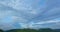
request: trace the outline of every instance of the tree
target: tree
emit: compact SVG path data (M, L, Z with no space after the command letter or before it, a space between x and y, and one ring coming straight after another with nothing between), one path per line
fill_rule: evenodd
M48 28L42 28L44 29L39 29L39 31L37 32L54 32L52 29Z
M4 31L0 29L0 32L4 32Z
M33 29L14 29L7 31L8 32L37 32L37 30Z

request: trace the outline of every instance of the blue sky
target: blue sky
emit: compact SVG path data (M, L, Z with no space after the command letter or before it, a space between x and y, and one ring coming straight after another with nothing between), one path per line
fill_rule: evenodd
M60 29L60 0L0 0L0 29L6 30L13 29L17 29L21 28L19 29L24 28L31 28L35 29L40 28L49 28L56 29Z

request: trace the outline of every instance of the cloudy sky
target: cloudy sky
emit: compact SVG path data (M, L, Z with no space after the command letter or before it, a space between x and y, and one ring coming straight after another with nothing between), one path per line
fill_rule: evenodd
M16 29L27 28L31 28L35 29L40 28L49 28L56 29L60 29L60 0L0 0L0 29L7 30L12 29Z

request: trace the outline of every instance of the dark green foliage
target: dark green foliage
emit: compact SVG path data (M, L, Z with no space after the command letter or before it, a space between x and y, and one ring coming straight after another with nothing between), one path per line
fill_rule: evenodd
M37 30L33 29L15 29L7 31L8 32L37 32Z
M51 28L44 28L42 29L37 29L39 30L33 29L15 29L7 31L8 32L58 32L58 31L50 29Z
M4 32L4 31L0 29L0 32Z
M5 32L60 32L60 29L53 29L47 28L43 28L41 29L36 29L38 30L34 29L14 29L6 31ZM4 32L3 30L0 30L0 32Z
M39 29L38 32L53 32L55 31L49 28L44 29L43 27L43 29Z

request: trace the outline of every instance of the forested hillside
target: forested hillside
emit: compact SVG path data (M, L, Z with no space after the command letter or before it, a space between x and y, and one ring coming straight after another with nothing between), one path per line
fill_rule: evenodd
M47 28L44 28L40 29L13 29L6 31L5 32L60 32L60 29L53 29ZM0 32L4 32L3 30L0 29Z

